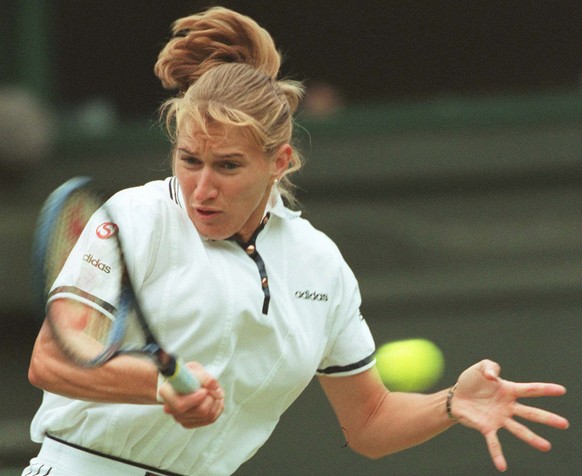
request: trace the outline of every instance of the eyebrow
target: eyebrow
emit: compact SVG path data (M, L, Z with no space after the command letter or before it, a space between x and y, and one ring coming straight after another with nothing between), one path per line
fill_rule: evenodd
M178 147L176 150L180 152L183 152L191 155L195 155L195 153L191 150L188 149L184 147Z
M216 158L221 159L243 158L245 156L243 153L237 152L233 152L231 153L217 154L213 154ZM198 154L184 147L180 147L176 150L192 155L196 155Z
M243 157L244 155L243 153L237 152L233 152L231 153L227 153L221 154L222 153L213 154L217 157L222 158L230 158Z

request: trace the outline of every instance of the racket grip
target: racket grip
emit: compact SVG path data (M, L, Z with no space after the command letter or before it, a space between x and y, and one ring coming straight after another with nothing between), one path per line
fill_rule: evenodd
M200 389L201 385L198 379L179 358L175 363L175 369L173 374L165 376L168 383L170 383L177 392L183 394L187 394L192 393Z

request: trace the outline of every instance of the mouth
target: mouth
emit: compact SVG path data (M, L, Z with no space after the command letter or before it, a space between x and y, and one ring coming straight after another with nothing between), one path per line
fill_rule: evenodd
M194 208L196 215L202 219L206 219L213 218L219 215L220 211L208 208Z

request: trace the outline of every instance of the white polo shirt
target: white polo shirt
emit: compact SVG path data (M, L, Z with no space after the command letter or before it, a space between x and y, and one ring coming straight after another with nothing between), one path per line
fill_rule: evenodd
M268 209L269 219L256 238L256 256L252 256L234 240L212 241L200 236L184 209L182 196L175 177L118 192L110 201L125 244L130 273L153 332L164 347L188 361L198 361L219 380L226 394L224 412L214 424L193 430L184 429L155 405L105 404L74 400L45 392L43 402L32 423L32 438L39 443L46 432L69 442L107 454L185 475L229 475L254 454L271 434L281 415L306 387L315 374L343 376L361 372L373 366L374 341L359 310L361 299L356 279L333 242L296 213L285 208L277 191L273 192ZM75 268L88 264L70 259L54 286L77 286L101 301L100 289L85 289L76 279ZM80 241L83 255L98 247L94 231L101 223L94 222L89 225ZM263 277L268 279L267 287L260 284Z

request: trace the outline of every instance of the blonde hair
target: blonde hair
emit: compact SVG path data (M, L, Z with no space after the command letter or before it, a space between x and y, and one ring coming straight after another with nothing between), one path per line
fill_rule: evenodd
M214 7L204 12L177 20L173 25L173 37L160 53L155 68L156 74L166 89L176 89L178 94L164 103L161 108L162 116L171 139L175 144L179 130L190 134L195 127L207 132L208 124L220 124L226 127L241 127L246 135L270 157L283 145L293 141L293 117L304 91L301 82L277 78L281 64L281 57L270 34L249 17L222 7ZM302 158L294 146L290 164L279 183L279 189L289 204L295 204L293 186L288 176L302 167Z

